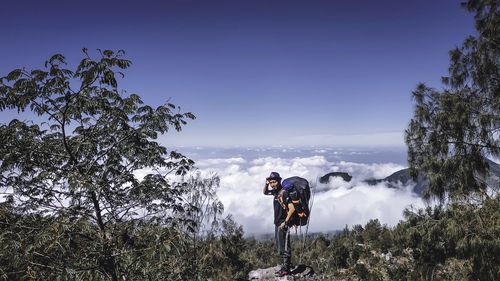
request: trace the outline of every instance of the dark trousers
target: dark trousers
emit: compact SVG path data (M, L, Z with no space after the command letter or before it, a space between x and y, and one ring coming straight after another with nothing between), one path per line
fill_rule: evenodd
M286 231L282 229L281 229L277 226L275 226L275 241L278 252L283 262L283 266L287 269L291 268L290 267L291 257L291 253L292 249L290 241L290 234L288 228Z

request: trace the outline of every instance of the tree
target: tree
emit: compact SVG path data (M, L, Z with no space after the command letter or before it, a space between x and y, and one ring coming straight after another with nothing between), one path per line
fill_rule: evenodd
M408 158L412 174L415 178L419 172L426 174L429 180L429 187L425 194L426 198L435 197L442 200L449 196L452 201L458 201L473 197L483 199L488 197L486 180L489 167L486 157L498 157L500 153L500 143L499 139L500 125L500 2L496 0L470 0L461 5L475 14L475 25L477 34L466 39L461 47L450 51L450 59L449 76L442 78L445 88L442 92L420 84L413 93L416 103L414 115L406 131L406 142L408 146Z
M382 230L382 225L381 225L379 220L377 219L372 219L367 222L367 223L364 228L363 235L362 233L363 239L363 241L368 242L374 242L378 241L379 235L381 234Z
M413 93L416 103L414 116L406 131L406 142L408 146L408 158L412 175L416 177L419 172L425 174L429 181L429 187L425 192L426 198L437 197L442 205L408 216L409 231L406 235L420 274L432 279L436 270L444 276L455 276L440 269L444 267L452 267L461 268L460 275L467 275L470 280L497 280L499 275L498 259L494 253L498 252L499 245L498 236L498 181L494 182L489 181L490 159L500 156L500 0L469 0L461 5L474 14L476 34L467 38L461 46L450 51L450 64L448 77L443 78L444 89L439 91L420 84ZM400 245L405 239L400 234L404 233L405 226L398 228L397 240Z
M30 111L35 117L31 122L14 119L7 124L0 124L0 186L8 195L5 200L12 212L19 215L55 218L61 229L61 235L75 237L94 246L72 263L60 262L48 267L42 263L29 265L32 270L47 270L62 273L93 270L112 280L125 278L122 273L125 269L119 263L121 255L126 252L130 229L124 226L148 223L149 227L193 223L181 215L185 210L182 198L185 183L178 183L168 179L167 175L184 175L192 166L194 162L176 151L171 151L155 141L159 135L168 132L172 127L179 132L187 120L196 118L190 113L181 113L179 108L169 102L154 108L144 104L138 95L129 95L119 90L117 76L124 77L120 71L129 67L132 63L123 57L124 51L99 51L100 58L94 60L84 48L84 57L74 70L69 69L64 56L57 54L45 62L45 68L36 70L16 69L0 79L0 110ZM147 174L139 177L138 171Z
M190 210L186 214L187 219L195 223L186 225L185 233L188 233L192 247L191 252L191 259L193 276L189 279L198 280L209 276L203 276L203 267L206 272L206 265L200 255L201 249L205 244L210 244L215 243L215 238L210 242L210 236L213 236L218 229L221 221L220 217L223 213L224 207L217 197L217 190L219 187L220 179L217 175L213 174L206 178L203 178L200 171L190 174L186 181L183 194L184 201L186 202L186 210ZM204 242L203 238L208 238Z
M211 276L213 280L244 280L250 270L249 266L242 257L243 252L246 250L246 243L243 237L244 233L242 226L241 226L234 221L230 215L229 215L221 221L220 235L218 240L208 245L208 249L205 252L206 263L203 265L212 270Z
M220 217L224 209L222 202L217 198L217 192L220 183L220 179L216 174L212 174L205 178L201 174L199 170L197 172L190 174L186 180L186 184L184 187L183 197L186 204L186 209L191 208L192 209L188 216L195 224L193 229L187 229L195 235L202 235L215 230L218 228L220 221Z

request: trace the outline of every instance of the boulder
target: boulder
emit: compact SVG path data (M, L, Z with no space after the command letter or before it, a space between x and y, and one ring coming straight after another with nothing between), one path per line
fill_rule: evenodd
M341 177L344 181L349 182L352 178L352 176L345 172L333 172L326 174L319 179L319 182L323 184L329 183L330 179L330 177Z
M313 267L302 264L292 268L290 275L282 277L275 277L275 273L279 271L280 267L278 264L278 266L262 269L258 269L251 271L248 275L248 280L253 281L285 281L289 280L300 281L315 281L320 280L315 277Z

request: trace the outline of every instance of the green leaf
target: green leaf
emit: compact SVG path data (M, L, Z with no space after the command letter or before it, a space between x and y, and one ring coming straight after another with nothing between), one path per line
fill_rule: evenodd
M20 77L22 73L22 69L16 69L12 71L6 76L7 81L11 81L16 80Z

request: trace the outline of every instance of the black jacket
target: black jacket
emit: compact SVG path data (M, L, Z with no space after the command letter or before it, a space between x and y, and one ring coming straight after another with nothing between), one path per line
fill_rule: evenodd
M280 190L275 190L277 191L272 190L274 191L269 191L270 194L273 194L273 198L274 218L274 223L277 227L278 226L285 221L287 214L287 210L283 208L279 201L278 197L279 195ZM287 192L283 192L283 200L285 205L287 205L292 202L291 201Z

